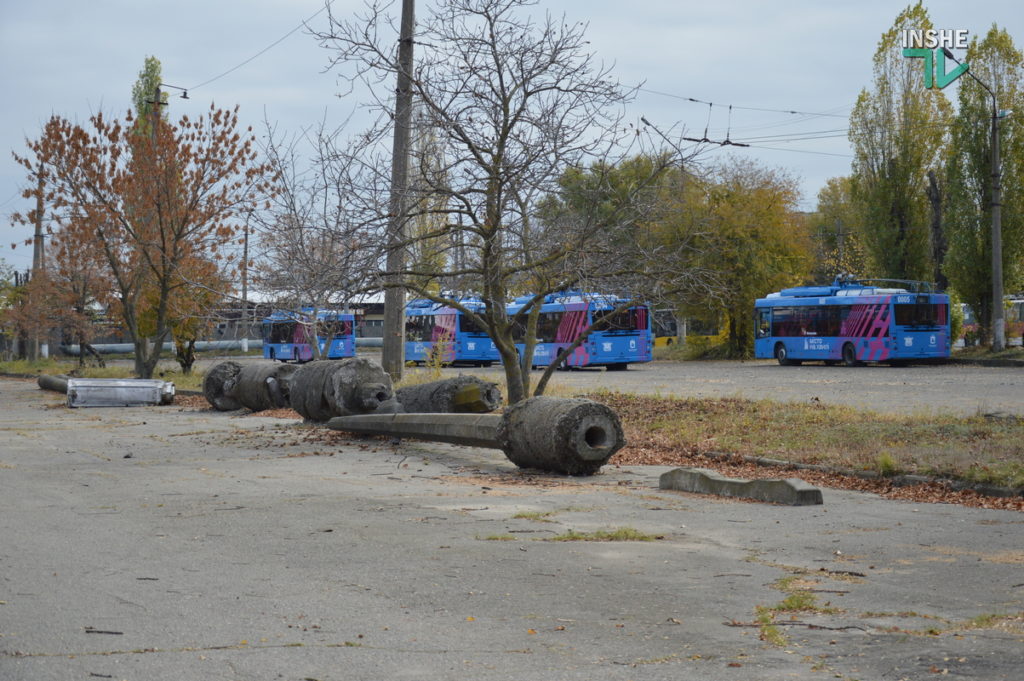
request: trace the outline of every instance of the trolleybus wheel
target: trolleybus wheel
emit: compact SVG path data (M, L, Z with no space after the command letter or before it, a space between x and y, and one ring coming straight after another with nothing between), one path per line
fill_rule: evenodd
M846 343L842 349L843 365L850 367L858 366L862 363L857 359L855 346L851 343Z
M791 366L798 365L802 362L798 360L793 360L788 357L788 352L784 344L780 342L776 344L774 351L774 355L779 364L783 366Z

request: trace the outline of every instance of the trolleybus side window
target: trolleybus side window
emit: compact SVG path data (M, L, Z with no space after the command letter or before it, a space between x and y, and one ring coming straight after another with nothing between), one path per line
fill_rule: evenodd
M766 337L770 334L771 328L771 312L769 308L760 308L757 312L756 329L757 337L762 338Z
M780 306L773 308L771 335L788 337L801 336L838 336L843 322L850 310L850 306L829 306Z
M430 342L434 324L434 317L431 315L416 315L406 317L406 340L416 342Z
M285 322L269 323L270 334L269 341L273 343L292 343L297 323L294 321L289 321Z

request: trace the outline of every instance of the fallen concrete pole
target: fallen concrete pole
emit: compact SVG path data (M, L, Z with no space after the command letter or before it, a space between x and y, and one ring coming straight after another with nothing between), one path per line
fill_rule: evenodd
M37 383L41 389L49 390L66 394L68 377L63 375L48 375L42 374L37 379Z
M607 406L584 399L566 399L550 397L535 397L511 406L502 414L397 414L350 416L330 419L327 423L328 428L350 432L385 435L500 449L516 466L569 475L590 475L595 473L626 443L617 414Z
M244 407L256 411L286 407L290 405L288 397L290 377L299 369L297 365L269 362L241 363L229 360L219 363L211 368L204 377L203 388L204 395L209 403L217 409L223 411L233 411Z
M266 362L243 365L239 373L225 387L227 394L236 400L243 406L255 411L282 408L290 406L289 398L291 377L299 370L298 365Z
M214 366L205 374L203 384L203 393L209 403L216 409L222 411L233 411L242 408L243 404L230 392L243 366L237 361L225 361Z
M303 365L291 376L289 388L289 401L292 408L309 421L324 422L334 417L370 413L376 411L394 411L398 409L390 377L378 364L368 359L356 357L339 360L325 360L311 362Z
M394 394L406 413L486 413L494 411L501 406L502 400L501 392L495 383L484 381L474 376L458 376L453 378L400 388Z

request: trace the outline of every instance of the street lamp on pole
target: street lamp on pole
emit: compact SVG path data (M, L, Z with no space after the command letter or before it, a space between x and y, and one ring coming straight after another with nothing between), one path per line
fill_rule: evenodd
M991 122L991 174L992 178L991 207L992 221L991 230L992 252L992 329L993 335L992 348L994 352L1002 351L1005 347L1005 323L1003 307L1003 277L1001 227L1001 172L999 138L999 123L1001 116L994 91L968 69L967 74L985 90L991 98L992 107ZM942 47L942 53L959 65L960 63L948 48Z

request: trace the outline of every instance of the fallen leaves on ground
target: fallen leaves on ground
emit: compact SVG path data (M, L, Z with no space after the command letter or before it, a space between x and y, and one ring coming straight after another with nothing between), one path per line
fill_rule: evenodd
M651 422L665 415L670 408L665 400L634 395L614 394L587 395L586 397L608 404L619 414L628 444L613 457L608 464L622 466L639 465L682 466L708 468L727 476L751 479L796 477L822 487L874 493L887 498L926 503L949 503L981 508L1024 511L1024 497L990 497L971 490L954 490L941 481L909 486L898 486L883 478L869 479L843 473L759 465L745 460L741 456L725 457L712 451L711 443L695 442L683 447L669 437L649 428Z

